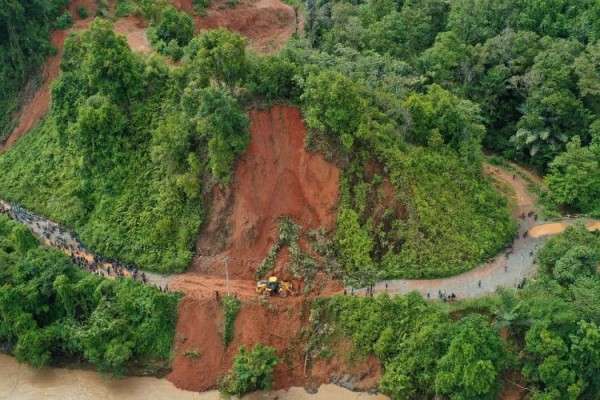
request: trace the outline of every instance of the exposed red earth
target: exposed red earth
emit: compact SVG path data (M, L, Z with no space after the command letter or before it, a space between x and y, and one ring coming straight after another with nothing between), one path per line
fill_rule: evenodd
M194 16L197 31L200 31L222 27L239 33L249 40L249 47L259 52L268 53L278 50L298 31L302 23L295 9L279 0L242 0L234 6L229 6L226 0L214 0L210 5L203 16ZM194 10L192 0L172 0L173 4L180 9L194 15Z
M278 219L286 215L301 226L302 231L322 227L329 230L334 226L340 174L338 169L320 155L307 152L304 145L306 130L299 109L288 106L275 106L268 110L251 110L251 142L246 152L238 162L233 182L228 189L214 189L211 214L197 244L197 255L190 271L172 280L169 287L186 293L179 310L173 367L168 379L182 389L201 391L216 387L220 378L228 371L240 346L250 346L260 343L275 347L281 360L275 371L275 389L299 385L315 386L330 381L338 371L348 371L367 387L374 387L381 368L374 358L350 367L345 360L335 357L327 362L317 362L314 368L305 363L301 332L308 325L309 301L316 294L327 295L343 290L340 284L322 279L325 283L319 292L285 298L272 298L261 302L255 293L255 270L278 237ZM222 295L230 291L242 300L243 305L235 324L235 339L226 349L223 343L223 312L217 300L215 290ZM278 257L276 273L284 279L292 279L285 267L290 254L284 248ZM301 246L310 252L308 244L301 242ZM226 281L226 266L231 280ZM302 283L294 281L296 287ZM197 353L198 357L189 356Z
M224 259L228 258L229 276L238 279L254 279L255 270L275 241L278 234L278 220L284 216L289 217L305 231L322 227L328 229L334 228L338 193L340 172L334 165L328 162L319 154L307 152L304 145L306 129L299 110L289 106L275 106L269 110L251 110L251 139L248 149L238 162L234 179L229 189L215 188L213 192L212 210L204 232L197 243L197 255L192 266L192 271L223 277Z
M143 18L135 16L129 16L127 17L121 18L114 23L114 30L126 38L130 48L135 52L145 54L151 53L152 49L146 33L147 23Z

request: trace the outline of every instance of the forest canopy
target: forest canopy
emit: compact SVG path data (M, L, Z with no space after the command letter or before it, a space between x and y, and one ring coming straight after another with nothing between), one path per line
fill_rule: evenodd
M70 361L74 362L87 361L100 371L120 376L133 369L155 373L168 368L175 329L178 295L163 293L159 290L128 279L108 280L81 270L66 256L57 251L41 247L38 242L24 226L0 214L0 315L0 346L15 355L18 360L39 367Z

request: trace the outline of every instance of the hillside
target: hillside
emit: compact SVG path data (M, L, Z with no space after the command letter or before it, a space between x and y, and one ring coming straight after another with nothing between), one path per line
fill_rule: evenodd
M0 103L0 210L16 222L0 216L0 348L33 365L89 365L114 375L147 374L164 376L178 387L195 392L218 388L225 394L238 395L262 389L302 386L312 389L330 382L355 390L376 390L394 399L594 399L600 392L600 322L594 301L600 293L600 145L598 6L593 0L543 2L471 0L328 1L230 0L121 0L29 2L10 0L0 15L0 52L0 88L10 96ZM258 294L257 283L274 275L279 279L282 297ZM40 247L24 226L46 246Z

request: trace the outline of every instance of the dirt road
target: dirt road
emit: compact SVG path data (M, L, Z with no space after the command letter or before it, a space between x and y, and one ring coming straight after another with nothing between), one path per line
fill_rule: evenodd
M570 225L582 219L574 219L551 223L543 223L536 218L535 199L528 189L528 183L518 175L496 166L486 165L485 170L486 174L499 183L513 190L513 216L518 219L519 223L518 235L509 248L488 262L460 275L442 279L420 280L408 280L402 279L381 281L374 286L374 293L404 294L415 291L430 299L442 299L446 296L456 295L457 299L474 298L493 293L500 287L514 288L536 273L535 254L548 237L561 233ZM588 230L600 230L600 221L587 221ZM367 289L360 289L354 293L365 294Z
M548 237L558 234L577 221L585 222L589 230L600 230L600 220L570 219L556 222L544 223L537 221L531 213L535 213L535 200L527 190L527 183L520 177L498 167L486 166L486 173L514 189L515 195L514 212L519 221L518 237L507 250L486 263L467 272L453 277L427 280L388 280L377 283L374 288L374 293L405 294L415 290L427 298L436 299L445 294L449 296L453 293L460 299L478 297L493 293L500 287L515 287L536 273L535 256L536 252ZM235 293L242 298L254 298L254 281L246 276L242 279L231 278L228 282L225 274L209 276L201 275L193 272L173 275L163 275L145 272L147 283L163 288L182 291L197 298L213 297L215 291ZM98 259L77 240L76 236L56 223L0 199L0 212L5 212L12 218L26 225L46 245L59 248L69 254L83 257L87 261ZM117 269L113 263L104 262L97 265L104 277L114 277ZM365 294L367 290L347 288L348 292ZM130 271L124 270L122 277L132 277ZM520 215L526 215L521 220Z

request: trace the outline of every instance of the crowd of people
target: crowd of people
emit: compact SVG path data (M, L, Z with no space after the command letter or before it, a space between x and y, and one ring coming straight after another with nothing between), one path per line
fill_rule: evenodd
M78 238L70 232L60 227L59 225L42 218L26 210L19 206L0 201L0 213L4 214L15 220L24 224L47 245L54 247L60 250L71 257L72 262L81 268L86 270L91 273L108 278L129 278L147 284L151 284L146 273L142 272L134 265L123 263L117 260L100 257L89 252ZM168 285L163 286L155 285L161 290L168 291Z

